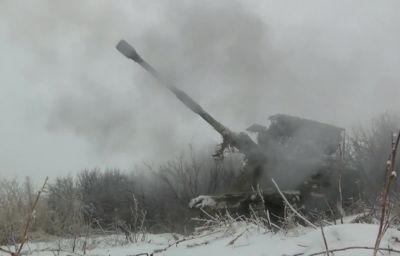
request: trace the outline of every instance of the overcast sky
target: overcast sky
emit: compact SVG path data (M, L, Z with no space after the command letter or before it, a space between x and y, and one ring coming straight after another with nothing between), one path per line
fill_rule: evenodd
M266 124L268 116L277 113L292 114L349 128L382 112L399 112L400 72L400 1L394 1L200 1L104 1L56 1L52 0L32 1L2 0L0 4L0 176L13 177L34 176L36 180L48 175L53 176L74 173L84 168L111 167L129 169L143 161L158 162L173 158L185 150L190 143L199 148L219 143L219 136L198 117L189 111L166 90L157 84L142 69L115 51L115 44L122 38L132 43L145 58L195 99L220 121L236 131L243 130L254 122Z

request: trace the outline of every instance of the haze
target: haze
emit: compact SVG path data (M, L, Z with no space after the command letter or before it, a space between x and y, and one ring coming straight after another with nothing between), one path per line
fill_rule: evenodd
M144 161L158 163L172 158L187 150L189 143L198 149L209 148L221 141L218 134L202 120L189 111L166 90L152 79L142 70L115 50L115 45L122 37L134 45L144 58L195 99L217 119L233 130L242 131L253 123L267 124L268 116L277 113L285 113L334 124L348 129L382 112L398 112L399 106L400 30L399 1L250 1L138 1L0 1L0 115L0 175L8 177L33 176L40 179L47 175L52 177L95 167L130 169Z

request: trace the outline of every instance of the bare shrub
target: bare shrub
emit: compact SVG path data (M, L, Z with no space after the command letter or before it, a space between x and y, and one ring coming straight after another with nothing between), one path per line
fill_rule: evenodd
M82 172L78 175L78 184L84 205L88 209L85 212L85 218L89 221L94 218L100 221L104 227L112 226L115 221L119 220L123 220L127 222L131 219L131 212L130 207L134 202L134 198L131 196L135 193L133 181L127 175L122 173L118 169L101 172L95 169L90 171L86 170Z
M21 197L19 197L17 191L20 190L18 184L15 180L11 182L11 189L3 191L5 196L2 202L10 206L20 206L22 209L14 209L18 211L27 210L26 215L24 216L22 221L17 220L17 224L19 229L19 234L17 237L13 231L13 229L10 234L6 226L2 235L8 235L11 237L5 237L7 246L13 245L15 249L6 249L0 246L0 251L8 254L12 256L19 256L22 254L22 250L24 246L30 239L30 232L34 224L36 215L36 211L39 201L41 195L44 191L48 180L47 176L41 188L37 193L33 201L29 202L29 200L21 201ZM8 199L14 199L19 201L15 204L11 204L13 203ZM6 215L11 221L15 220L10 218L9 214L6 211ZM26 210L21 207L29 208ZM10 193L13 197L9 197ZM3 183L8 185L8 182ZM26 180L29 182L29 179Z
M0 240L1 244L13 244L19 240L19 233L22 227L24 218L27 213L28 209L28 203L26 200L23 187L15 180L10 180L2 179L0 182Z
M29 215L32 207L35 201L36 195L33 190L33 185L28 177L23 184L14 179L12 180L2 178L0 181L0 244L4 245L7 244L15 244L21 241L21 231L25 224L27 215ZM47 212L46 202L40 201L36 204L35 217L31 224L31 231L35 231L44 230L46 226Z
M47 231L52 234L70 237L74 237L82 235L85 231L84 212L84 205L82 199L82 195L72 177L67 177L63 178L58 178L49 186L48 205L50 213L49 220L51 224Z

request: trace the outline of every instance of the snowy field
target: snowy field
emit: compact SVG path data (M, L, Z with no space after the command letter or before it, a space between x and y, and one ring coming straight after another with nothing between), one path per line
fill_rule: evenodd
M257 256L283 256L306 255L326 255L321 229L300 228L274 233L269 232L254 225L242 223L236 223L230 227L215 229L193 237L184 237L172 234L146 235L143 241L136 243L125 243L124 236L104 236L91 239L87 241L87 248L86 255L108 256L151 255L182 256L186 255L195 256L213 255L226 256L234 255ZM335 256L346 255L356 256L372 255L373 250L367 248L373 247L378 229L378 225L368 224L343 224L323 227L329 250L343 249L347 247L367 247L333 252ZM71 240L59 240L50 242L32 243L28 244L23 251L25 255L61 256L72 255L83 255L81 239L75 248L79 248L75 253L71 253ZM388 229L380 248L400 250L400 231L393 229ZM396 252L382 251L379 255L400 255Z

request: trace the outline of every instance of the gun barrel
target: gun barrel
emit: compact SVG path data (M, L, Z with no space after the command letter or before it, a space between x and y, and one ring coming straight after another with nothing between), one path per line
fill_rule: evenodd
M231 131L226 127L219 122L209 114L196 102L188 95L183 91L173 85L169 83L148 63L144 60L130 44L123 40L121 40L116 47L118 51L128 58L134 61L147 71L157 80L162 84L168 88L180 101L194 112L199 115L208 123L219 133L223 136L227 136L231 135Z

